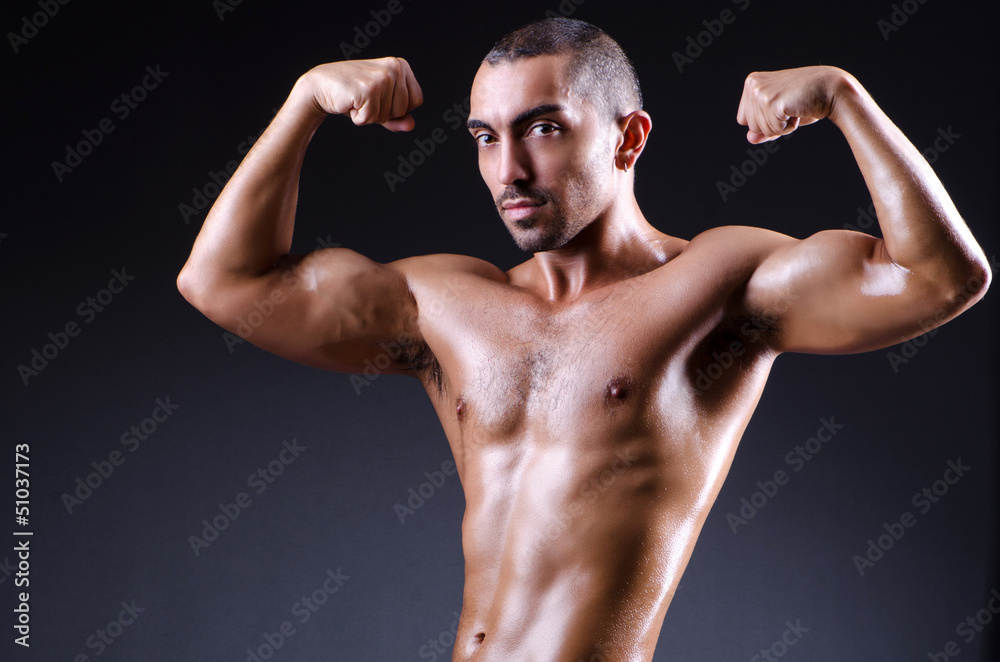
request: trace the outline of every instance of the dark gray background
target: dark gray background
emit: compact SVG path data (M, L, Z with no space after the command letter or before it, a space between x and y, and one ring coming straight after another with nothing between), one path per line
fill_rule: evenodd
M402 525L393 510L450 456L441 428L416 381L384 376L356 393L349 377L292 364L245 344L229 349L219 329L180 298L173 283L205 215L201 211L186 224L179 209L238 153L240 142L262 130L298 76L313 65L342 58L340 45L387 3L243 2L221 18L210 0L193 3L70 2L15 54L8 41L3 59L4 211L0 226L4 329L2 512L12 512L14 444L31 444L31 650L12 645L14 579L0 569L4 660L243 660L286 620L297 628L273 660L432 660L422 645L446 636L462 600L461 488L453 475ZM997 295L930 336L896 372L884 351L841 357L786 355L778 363L663 625L656 660L746 660L781 637L789 620L810 629L785 657L800 660L921 660L955 640L960 660L997 659L984 650L995 623L966 644L954 628L984 607L997 586ZM892 2L751 2L745 12L728 0L684 4L588 0L562 4L616 36L636 63L655 126L637 174L637 195L648 219L661 230L686 238L722 223L758 225L800 236L854 222L869 197L844 139L829 122L803 128L724 203L715 185L747 157L744 130L734 122L744 78L751 71L830 63L853 72L918 148L931 146L940 129L961 135L933 165L989 256L997 253L996 3L927 1L886 41L876 24L893 13ZM412 136L330 118L316 135L304 165L294 251L312 250L320 236L383 261L430 252L468 253L508 268L523 259L498 220L477 171L472 143L443 114L466 99L478 61L502 33L559 8L559 1L508 3L491 10L470 4L403 0L404 8L359 55L407 57L427 95ZM802 444L830 416L845 427L735 536L725 519ZM917 524L861 578L851 558L908 510ZM439 126L449 138L392 194L382 174ZM59 183L50 165L107 116L116 128ZM16 369L71 320L82 330L27 386ZM670 58L727 7L737 19L681 73ZM959 458L972 469L927 514L917 512L910 497L943 476L948 461ZM188 540L242 491L253 503L196 557ZM69 515L62 497L116 449L126 461ZM304 625L292 614L293 605L339 568L351 579ZM246 482L293 438L307 449L259 496ZM123 267L135 279L89 324L75 310ZM147 64L170 74L124 120L112 112L110 103L142 81ZM119 439L167 397L180 407L133 453ZM86 643L132 600L145 610L100 655ZM0 27L13 32L39 5L21 0L7 4ZM13 563L13 519L5 520L0 563Z

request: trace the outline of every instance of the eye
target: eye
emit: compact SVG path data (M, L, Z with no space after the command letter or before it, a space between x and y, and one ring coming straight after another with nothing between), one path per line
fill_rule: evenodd
M488 133L481 133L473 137L478 147L484 147L489 145L496 141L495 137Z
M549 135L558 131L559 131L559 127L550 123L537 123L529 128L528 135Z

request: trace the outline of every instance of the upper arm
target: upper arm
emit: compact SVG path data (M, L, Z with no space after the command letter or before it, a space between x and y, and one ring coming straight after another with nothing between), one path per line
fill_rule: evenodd
M754 313L776 321L779 330L774 339L775 350L817 353L846 353L868 351L895 344L930 330L958 314L974 292L968 292L965 297L900 266L891 260L881 239L863 233L844 230L821 231L801 241L773 232L762 244L758 263L747 284L744 305Z
M374 363L381 372L404 372L412 368L415 356L423 346L417 323L417 307L403 271L390 264L380 264L346 248L326 248L303 255L286 256L269 273L253 278L217 275L181 289L186 298L213 321L234 334L274 354L312 366L344 372L361 372ZM188 275L188 283L199 278Z

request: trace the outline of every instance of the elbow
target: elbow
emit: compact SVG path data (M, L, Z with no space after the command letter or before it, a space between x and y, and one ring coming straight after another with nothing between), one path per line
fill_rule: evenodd
M961 270L956 270L955 276L949 280L950 286L945 290L944 297L948 308L956 314L964 311L982 299L991 284L992 278L991 264L984 255L980 254L968 260Z
M992 267L991 263L982 252L978 250L978 254L971 260L958 296L967 298L969 306L978 301L984 296L992 281Z
M196 297L197 279L187 264L178 274L176 278L176 285L177 289L184 299L193 304Z
M175 283L178 291L183 296L185 300L191 301L191 294L194 285L193 280L186 268L178 273Z
M184 299L198 310L206 314L211 300L210 293L213 289L209 280L204 273L194 268L188 262L178 274L176 280L176 287Z

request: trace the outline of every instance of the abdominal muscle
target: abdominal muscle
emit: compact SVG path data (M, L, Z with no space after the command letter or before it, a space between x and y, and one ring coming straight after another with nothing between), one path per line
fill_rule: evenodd
M658 439L640 437L623 440L577 438L569 441L521 441L480 446L474 454L467 452L463 480L467 502L462 536L467 564L463 609L453 660L568 662L650 661L663 618L722 478L733 452L725 452L725 467L720 467L702 447L694 454Z

